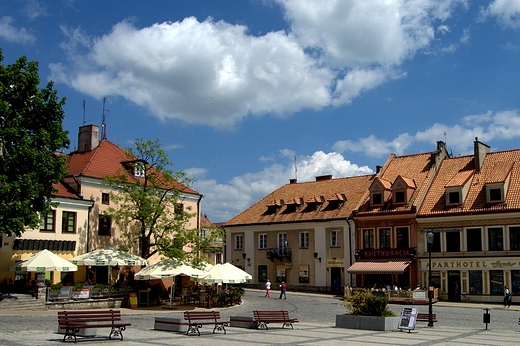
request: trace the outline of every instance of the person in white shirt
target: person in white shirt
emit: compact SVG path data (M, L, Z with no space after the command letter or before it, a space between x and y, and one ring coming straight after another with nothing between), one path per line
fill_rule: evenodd
M270 294L271 284L268 278L267 281L265 285L266 293L265 292L265 297L270 298Z

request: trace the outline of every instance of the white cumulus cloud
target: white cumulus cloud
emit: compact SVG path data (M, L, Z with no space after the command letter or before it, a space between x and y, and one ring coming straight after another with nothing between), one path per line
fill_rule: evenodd
M287 30L269 32L263 35L252 35L246 26L208 19L199 21L191 16L181 21L159 23L140 28L127 21L116 23L111 31L99 37L90 37L79 28L63 28L66 39L62 46L69 58L66 62L50 64L52 79L69 85L80 92L99 98L106 96L120 96L147 109L150 114L161 119L177 119L190 124L202 124L221 129L232 129L244 118L253 115L265 115L285 117L305 109L319 109L347 104L360 95L392 80L406 76L406 71L401 71L401 65L421 50L426 49L435 38L435 28L448 28L444 23L457 8L467 6L467 0L363 0L351 1L329 0L276 0L288 24Z

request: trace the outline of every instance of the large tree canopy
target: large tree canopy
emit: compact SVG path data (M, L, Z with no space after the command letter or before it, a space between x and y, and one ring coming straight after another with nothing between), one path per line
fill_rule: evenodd
M110 197L115 205L106 211L117 223L129 248L138 244L141 257L148 258L154 254L159 253L167 257L196 264L203 260L204 253L213 251L217 240L222 239L222 231L217 228L210 230L206 228L204 233L199 232L198 228L190 227L190 220L198 216L197 211L184 206L185 189L194 181L181 171L172 173L167 167L172 165L162 147L160 140L150 140L136 139L135 148L126 148L128 155L127 168L138 173L139 178L130 180L127 170L106 177L105 181L114 190Z
M59 182L66 174L65 158L55 153L61 148L67 148L69 144L68 134L62 127L64 112L62 108L65 102L65 98L58 99L51 80L45 87L40 89L40 79L38 73L38 62L28 61L23 55L12 65L0 65L0 233L21 235L26 227L35 228L40 224L40 213L46 213L50 208L54 182ZM0 63L3 62L3 56L0 48Z

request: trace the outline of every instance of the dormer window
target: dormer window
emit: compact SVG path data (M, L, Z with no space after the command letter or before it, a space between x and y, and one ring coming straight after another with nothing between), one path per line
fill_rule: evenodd
M504 191L503 184L499 183L497 184L487 184L486 187L486 197L487 203L495 203L504 202Z
M371 196L371 204L374 205L381 205L382 203L382 194L380 193L373 193Z
M274 200L267 204L267 209L266 213L267 215L272 214L276 214L281 208L284 204L284 202L281 198L280 200Z
M452 191L446 191L446 205L458 205L462 204L461 191L463 189L457 188L453 188L455 189L449 189Z
M328 204L325 210L332 210L337 209L347 201L345 194L336 193L331 196L327 197L326 201L327 199Z
M324 197L322 196L312 196L305 201L307 204L306 210L304 210L308 212L311 211L315 211L317 210L319 205L323 204L324 200Z
M392 185L393 204L404 204L408 203L416 188L415 180L406 177L398 176Z
M453 176L450 180L445 186L445 199L446 206L450 207L455 206L459 206L463 204L469 190L470 185L474 172L473 170L468 170L466 171L460 171Z
M392 185L389 181L380 178L376 178L370 187L369 192L370 190L370 202L371 206L381 206L385 203L390 200L391 196Z
M509 162L495 162L490 169L491 169L486 178L485 189L486 187L486 199L487 203L500 203L505 202L505 197L507 193L510 180L513 163Z
M134 167L134 175L135 177L144 178L145 176L145 168L144 164L140 163L136 163Z
M399 203L405 203L406 201L405 196L405 192L403 191L396 191L394 195L394 203L398 204Z
M291 213L296 211L300 206L303 203L302 198L292 198L286 202L286 208L285 213Z

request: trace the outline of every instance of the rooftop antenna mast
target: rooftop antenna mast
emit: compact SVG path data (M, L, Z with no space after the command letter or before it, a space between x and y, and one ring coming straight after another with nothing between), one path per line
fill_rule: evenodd
M104 97L103 100L102 118L102 125L101 123L102 131L102 138L103 140L106 139L106 119L105 112L106 112L110 111L105 108L106 102L107 97Z
M86 124L85 116L86 110L86 102L84 99L82 103L83 113L83 126L87 125Z
M297 166L296 159L296 155L294 155L294 167L295 179L297 179Z

